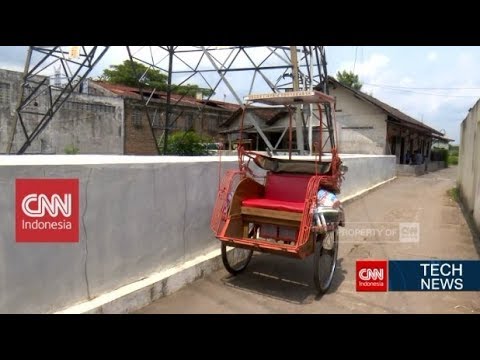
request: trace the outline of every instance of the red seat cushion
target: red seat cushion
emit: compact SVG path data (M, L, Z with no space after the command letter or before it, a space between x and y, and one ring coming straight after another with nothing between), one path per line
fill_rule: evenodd
M242 203L242 205L248 207L261 208L273 210L288 211L292 212L303 213L305 197L308 183L312 176L313 175L303 174L277 173L269 172L267 175L264 198L245 199Z
M293 174L285 173L273 173L269 172L267 176L265 187L265 193L264 198L272 200L279 200L285 202L295 202L304 203L308 183L312 176L312 175Z
M248 207L261 208L273 210L288 211L292 212L303 213L304 207L304 202L292 202L279 200L275 200L264 198L259 198L255 199L248 199L243 201L241 205Z

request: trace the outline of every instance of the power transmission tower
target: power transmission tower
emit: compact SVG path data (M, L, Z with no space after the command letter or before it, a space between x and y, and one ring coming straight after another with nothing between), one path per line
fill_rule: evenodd
M19 104L16 110L16 118L12 132L12 136L7 151L11 153L15 136L23 135L24 141L17 151L17 154L23 154L49 123L55 114L70 96L75 89L89 74L108 49L108 47L95 46L91 47L75 47L74 51L67 51L68 47L56 46L46 47L33 46L29 47L19 99ZM59 86L55 81L51 85L49 76L45 76L46 70L60 64L67 82ZM17 121L21 127L21 135L17 133Z
M168 75L165 123L163 127L164 144L163 153L167 145L168 136L179 116L174 117L171 111L172 107L181 102L183 97L171 97L174 87L189 84L197 84L200 88L213 91L208 97L198 102L198 116L202 116L208 105L214 101L214 93L227 95L218 102L232 101L244 107L243 98L251 93L292 91L292 89L305 90L317 89L328 94L328 83L325 50L323 46L268 46L264 47L232 46L144 46L142 47L126 47L130 60L146 65L150 69L157 69ZM73 53L60 46L44 47L31 46L29 50L33 55L23 80L21 99L16 112L25 141L17 150L17 154L23 154L48 124L54 115L76 88L91 72L110 47L75 47L78 52L78 57L68 56ZM66 84L59 87L37 76L54 64L60 64L67 80ZM310 121L309 135L313 125L323 130L328 129L324 144L320 144L322 150L329 140L332 147L334 142L330 111L325 111L326 116L322 116L322 124L318 120L319 116L313 112L311 117L316 121ZM280 141L274 146L262 129L261 125L254 116L247 112L246 120L254 127L269 150L275 151ZM141 98L145 104L145 109L154 92L148 85L142 82L142 74L137 74ZM299 149L304 150L303 130L306 126L297 115L297 142ZM44 103L36 109L31 107L41 99ZM153 126L148 112L149 126ZM144 95L144 90L150 92Z

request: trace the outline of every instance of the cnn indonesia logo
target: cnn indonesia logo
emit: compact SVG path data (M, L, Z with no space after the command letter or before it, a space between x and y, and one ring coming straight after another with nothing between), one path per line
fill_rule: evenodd
M16 242L78 242L79 238L78 214L79 214L78 190L79 186L78 179L16 179Z
M44 194L29 194L23 198L21 207L24 214L32 218L43 218L47 212L51 217L56 218L61 212L65 218L71 217L72 210L71 199L71 194L65 194L63 199L57 194L53 194L50 198ZM38 224L42 224L41 227L48 228L48 227L59 228L71 228L71 222L56 223L46 222L35 223L22 220L22 228L35 228L39 228ZM37 209L32 209L32 203L37 205Z
M387 260L358 260L356 263L356 291L387 291L388 278L387 265Z

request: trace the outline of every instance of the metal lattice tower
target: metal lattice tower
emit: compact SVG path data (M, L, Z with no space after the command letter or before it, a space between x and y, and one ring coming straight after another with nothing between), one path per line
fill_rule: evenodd
M19 122L25 141L22 146L18 149L17 154L23 154L37 136L42 132L52 119L55 114L61 107L80 83L85 80L92 70L108 49L108 47L69 47L55 46L49 47L31 46L28 51L23 78L11 139L6 152L10 154L18 124ZM53 82L48 77L38 76L53 70L60 66L66 83L58 87L58 72Z
M227 100L243 105L243 98L252 93L280 92L296 90L310 90L315 89L328 93L327 66L324 46L268 46L264 47L234 46L145 46L143 47L126 47L129 58L150 68L160 70L166 74L168 79L165 122L162 128L166 148L169 132L177 120L171 115L171 107L181 100L173 101L170 95L174 84L178 85L195 84L201 88L213 90L214 94L199 103L199 115L203 112L211 99ZM110 47L30 47L27 57L21 95L16 114L26 140L17 153L22 154L47 125L58 110L82 81L88 77L94 67L105 54ZM305 132L309 130L309 148L312 149L312 123L321 126L325 141L321 146L323 150L326 145L335 146L333 132L331 112L327 105L320 125L318 115L307 105L298 105L296 112L297 142L299 149L303 150ZM48 79L38 80L35 76L60 63L65 81L61 87L49 83ZM146 106L157 89L152 89L145 73L137 73L139 92ZM271 151L275 149L253 116L247 113L246 121L251 123ZM30 105L38 103L37 98L46 92L48 101L36 110ZM31 129L27 129L25 118L32 115L37 116L38 122ZM146 112L151 127L152 123L148 110Z

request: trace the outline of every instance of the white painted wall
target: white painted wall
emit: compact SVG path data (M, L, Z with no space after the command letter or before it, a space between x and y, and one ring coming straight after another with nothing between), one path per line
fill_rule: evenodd
M458 183L460 188L462 199L466 207L471 213L475 221L478 228L480 229L480 102L479 100L470 111L466 119L461 124L461 139L459 155L458 176Z
M330 95L336 97L337 103L336 107L337 109L336 116L337 122L338 146L341 153L375 154L380 155L385 154L387 125L386 121L387 115L381 110L371 104L357 98L349 91L341 87L330 88ZM370 125L374 129L345 129L345 127L365 127Z

